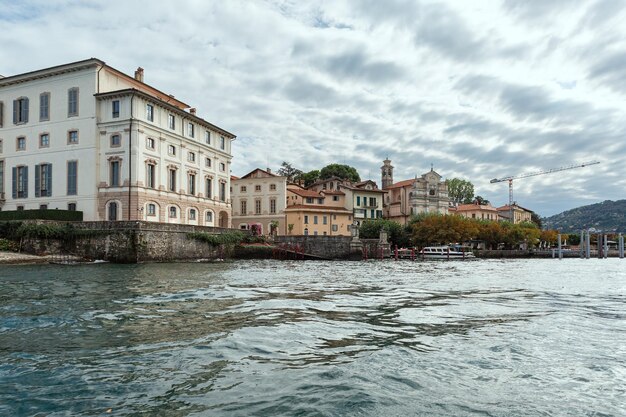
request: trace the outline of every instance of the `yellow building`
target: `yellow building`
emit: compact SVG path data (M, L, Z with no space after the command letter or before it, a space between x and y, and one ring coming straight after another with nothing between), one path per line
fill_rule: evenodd
M455 214L460 215L464 217L469 218L480 220L499 221L499 211L494 207L491 204L481 205L477 203L472 204L463 204L456 207L452 207L448 210L450 214Z
M287 234L294 235L311 235L350 236L350 226L353 220L353 212L345 208L346 194L335 189L321 192L305 189L297 184L288 184L287 189L287 205L285 210L286 216Z
M520 206L515 202L513 205L513 210L514 224L525 222L532 222L532 217L533 211L527 209ZM511 209L509 205L507 205L497 208L499 215L500 221L510 221L511 215Z

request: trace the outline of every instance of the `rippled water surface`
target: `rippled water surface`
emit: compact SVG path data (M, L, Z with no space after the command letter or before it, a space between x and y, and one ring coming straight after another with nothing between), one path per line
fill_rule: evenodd
M233 263L64 266L0 266L0 415L5 416L253 416L483 416L626 416L626 260L547 260L447 262L366 262L244 261Z

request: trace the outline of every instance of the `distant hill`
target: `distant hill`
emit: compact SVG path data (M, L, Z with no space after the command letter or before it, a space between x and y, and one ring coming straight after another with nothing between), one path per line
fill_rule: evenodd
M583 229L593 228L603 231L615 231L626 232L626 200L622 200L614 201L608 200L601 203L594 204L580 207L549 217L542 219L544 229L554 229L569 233L578 232Z

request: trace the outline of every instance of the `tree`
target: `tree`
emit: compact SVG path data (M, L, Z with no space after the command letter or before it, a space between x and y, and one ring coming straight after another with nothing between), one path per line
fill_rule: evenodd
M477 195L476 197L475 195L473 202L478 204L481 205L486 205L490 204L490 201L486 199L485 199L481 196Z
M357 170L353 167L347 165L339 164L330 164L322 168L319 172L319 179L327 179L335 176L340 178L346 180L353 182L360 182L360 177Z
M410 245L409 236L403 226L398 223L391 220L381 219L376 219L374 220L367 220L362 223L359 229L359 237L365 239L378 239L380 234L381 229L386 229L391 245L396 245L399 247L405 247Z
M447 179L446 182L448 189L448 194L450 198L454 203L461 204L467 204L471 203L474 197L474 187L472 183L466 180L458 178Z
M281 164L281 168L276 172L281 176L286 176L289 182L293 182L295 178L296 177L302 174L302 171L293 167L292 167L291 163L285 161Z
M541 217L537 214L533 212L531 215L531 221L535 224L536 224L539 229L543 228L542 227L542 221Z
M479 231L478 223L474 220L465 218L461 216L432 214L420 217L412 226L412 237L416 245L423 247L438 244L462 243L475 238Z
M320 170L313 170L306 173L302 173L294 179L297 180L301 180L304 182L304 186L307 187L311 185L316 182L319 178L320 174Z

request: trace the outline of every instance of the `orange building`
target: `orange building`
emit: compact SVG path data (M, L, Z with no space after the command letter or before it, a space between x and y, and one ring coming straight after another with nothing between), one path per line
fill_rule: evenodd
M499 211L494 207L491 204L481 205L477 203L473 203L471 204L463 204L456 207L452 207L448 210L450 214L456 214L468 218L482 220L499 221Z
M285 210L286 216L287 234L294 235L318 235L341 236L350 236L350 226L353 220L353 212L345 208L345 201L346 195L342 191L332 190L317 192L319 191L308 190L296 184L288 184L287 189L287 205Z

